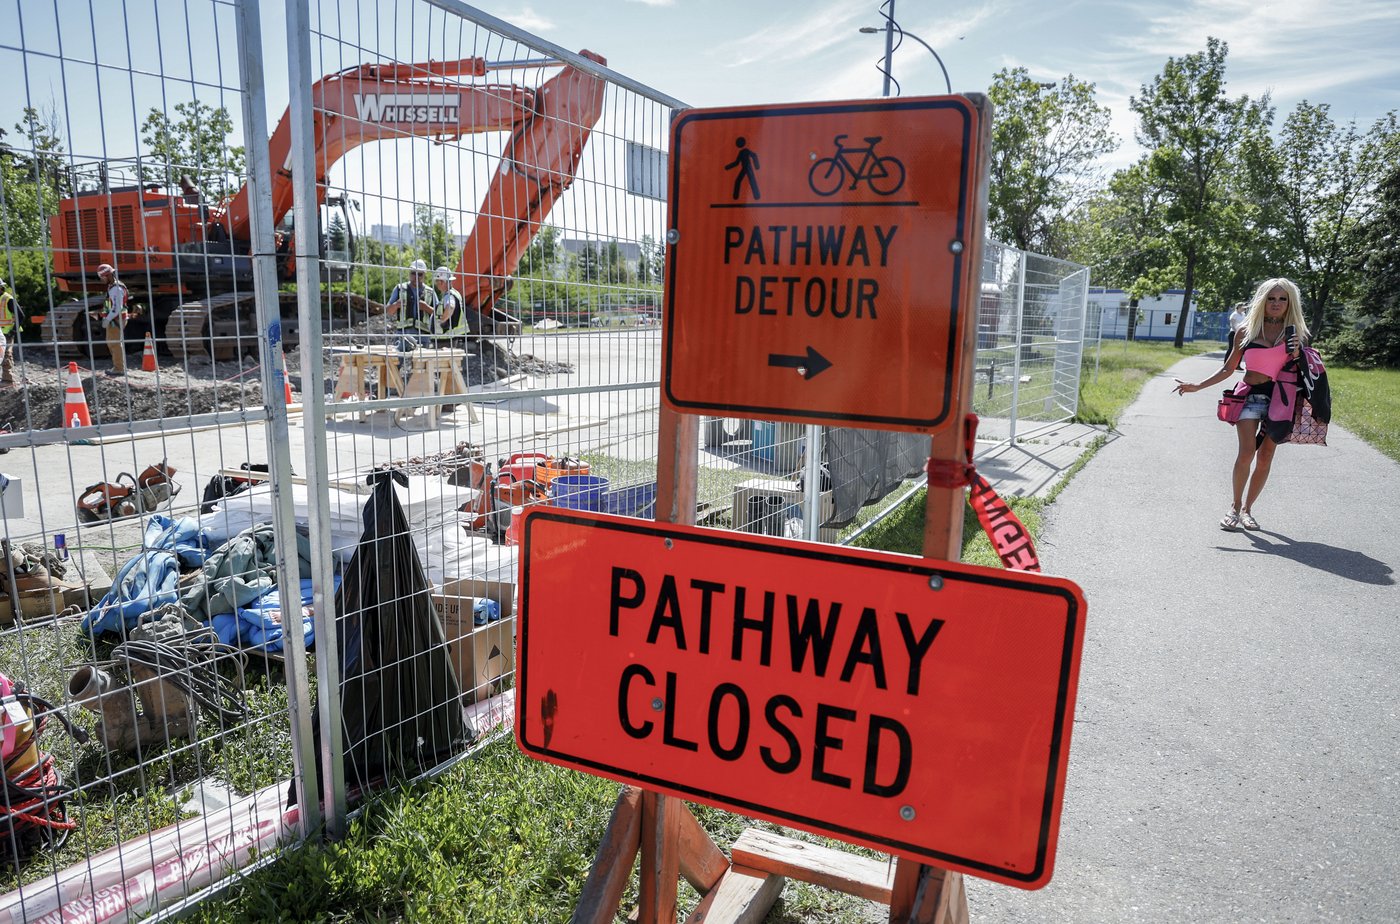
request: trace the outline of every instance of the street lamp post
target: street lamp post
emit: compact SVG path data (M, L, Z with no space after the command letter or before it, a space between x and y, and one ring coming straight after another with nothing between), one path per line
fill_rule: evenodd
M951 95L951 81L945 65L936 51L925 41L914 33L900 28L900 35L909 37L925 47L937 62L944 76L948 94ZM888 97L892 70L892 40L887 36L887 42L885 88L885 95ZM878 34L881 30L876 27L867 26L859 29L860 33L871 34ZM886 31L891 33L895 27L892 20Z

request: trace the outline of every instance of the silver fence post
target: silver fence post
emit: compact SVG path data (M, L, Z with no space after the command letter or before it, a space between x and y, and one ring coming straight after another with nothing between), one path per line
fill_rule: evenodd
M1025 288L1029 252L1017 249L1019 265L1016 304L1015 340L1013 346L1012 400L1011 401L1009 427L1009 443L1015 445L1017 424L1019 413L1019 387L1021 375L1021 362L1023 338Z
M269 446L270 483L275 512L274 529L278 551L277 578L284 595L300 587L296 526L293 504L288 409L284 399L286 376L275 261L274 224L272 219L270 155L265 111L265 90L258 0L237 0L237 34L242 75L242 103L247 154L254 288L260 357L259 364ZM307 838L320 827L320 812L310 709L310 689L307 681L305 643L300 631L288 631L284 634L286 679L288 690L300 834Z
M331 838L343 835L347 809L343 761L340 669L329 502L329 468L326 444L324 378L320 303L319 240L319 210L315 185L316 167L308 0L293 0L287 4L287 33L292 141L290 155L294 200L295 251L302 378L302 399L313 585L314 631L319 656L316 660L318 688L322 798L326 814L326 829Z
M806 443L804 475L804 538L813 541L818 540L821 521L821 458L823 446L822 426L809 424L806 428Z

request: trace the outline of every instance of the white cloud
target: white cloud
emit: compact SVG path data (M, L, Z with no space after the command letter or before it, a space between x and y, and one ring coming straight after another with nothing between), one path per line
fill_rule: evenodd
M532 7L523 7L517 12L512 12L508 18L510 22L519 28L536 33L554 29L554 22L540 15Z
M804 12L799 21L784 20L714 50L716 54L728 58L730 67L739 67L762 62L778 63L799 61L813 56L849 39L858 21L862 23L871 18L866 8L854 6L846 0L831 0L825 6Z
M669 7L674 5L674 0L626 0L626 2L637 3L652 7Z

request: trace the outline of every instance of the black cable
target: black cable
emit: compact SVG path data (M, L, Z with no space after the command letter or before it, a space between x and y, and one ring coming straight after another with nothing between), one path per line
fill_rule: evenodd
M222 722L235 722L245 718L248 710L243 695L243 670L240 651L218 642L210 642L194 634L177 645L151 640L129 640L113 647L112 661L132 665L139 665L152 670L158 680L171 683L207 710L218 715ZM217 671L217 659L223 655L236 656L230 658L239 670L237 685Z

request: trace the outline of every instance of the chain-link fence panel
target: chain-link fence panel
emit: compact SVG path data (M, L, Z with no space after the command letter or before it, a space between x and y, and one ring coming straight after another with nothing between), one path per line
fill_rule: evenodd
M293 500L310 533L318 646L317 745L332 828L368 793L396 779L441 771L482 740L507 728L513 716L516 524L524 510L539 503L650 518L655 508L666 137L676 101L607 69L605 49L563 49L456 2L367 3L293 3L289 18L292 105L287 126L289 177L272 199L291 204L296 226L313 221L328 201L346 203L322 252L295 241L301 338L292 376L305 384L307 417L325 426L306 430L305 489Z
M299 605L301 569L292 521L277 508L256 523L228 516L218 503L272 473L290 475L289 406L280 353L279 276L264 119L272 101L263 82L261 26L256 3L181 0L156 4L107 4L25 3L0 6L0 64L11 77L0 120L8 128L0 142L0 330L4 341L0 372L0 517L0 691L6 787L0 810L0 915L20 921L58 910L70 917L99 906L141 913L156 910L318 824L315 804L287 813L287 792L301 787L309 749L309 690Z

